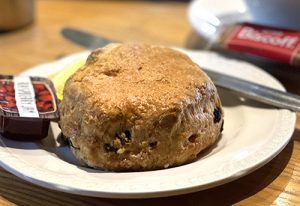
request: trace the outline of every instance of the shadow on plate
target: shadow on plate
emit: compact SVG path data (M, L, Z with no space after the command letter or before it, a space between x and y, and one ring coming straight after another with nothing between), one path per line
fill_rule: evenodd
M234 93L227 90L221 88L217 88L223 106L226 107L234 107L241 106L241 105L255 108L268 109L275 109L275 107L269 105L253 100L246 98L241 97Z
M46 151L47 151L58 158L64 161L77 166L80 167L80 163L77 160L73 155L70 149L69 145L67 141L63 139L63 137L60 132L59 134L56 138L52 131L52 128L50 128L48 137L39 142L39 146Z
M202 151L197 155L197 159L193 162L203 159L205 159L213 155L224 148L225 146L225 144L220 144L223 134L220 134L220 135L214 144L210 146Z
M51 128L48 137L39 142L39 147L50 153L60 159L68 163L76 166L80 169L90 173L96 173L109 172L99 169L94 169L90 167L86 166L82 166L78 160L74 157L70 148L69 144L60 133L57 137L54 136L52 131Z
M36 142L25 142L12 140L8 138L4 137L0 135L0 147L7 147L11 148L20 149L30 150L41 149L37 146Z

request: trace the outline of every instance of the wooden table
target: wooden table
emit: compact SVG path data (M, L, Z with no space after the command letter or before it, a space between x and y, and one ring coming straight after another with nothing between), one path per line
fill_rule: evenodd
M114 39L126 42L134 41L184 47L191 32L191 28L188 23L186 15L187 3L182 1L163 1L81 1L38 0L36 6L36 20L31 26L11 32L0 33L0 73L16 74L38 64L50 61L71 53L80 51L84 49L64 39L60 34L61 27L70 26L81 28ZM121 200L85 197L48 190L24 181L0 168L0 205L107 205L201 205L229 205L233 204L242 205L300 205L300 114L297 113L297 124L292 139L283 151L269 163L251 174L232 182L215 188L191 194L163 198L135 200ZM300 68L286 68L284 72L278 67L270 70L292 91L299 93L299 88Z

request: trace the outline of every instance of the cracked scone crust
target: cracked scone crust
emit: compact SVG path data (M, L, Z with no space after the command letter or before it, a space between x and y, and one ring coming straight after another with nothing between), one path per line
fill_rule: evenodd
M135 44L111 44L103 48L93 51L88 58L86 64L68 79L65 85L62 102L59 107L61 117L60 126L64 135L69 139L72 151L76 158L83 164L91 167L117 171L150 170L180 165L195 160L201 151L214 143L217 139L222 129L223 119L223 112L216 88L204 72L187 56L177 51L167 48L155 46Z

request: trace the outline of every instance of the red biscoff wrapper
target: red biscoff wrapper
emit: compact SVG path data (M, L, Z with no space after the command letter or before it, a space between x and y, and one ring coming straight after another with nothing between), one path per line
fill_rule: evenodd
M296 31L265 26L247 23L241 23L223 27L219 35L219 37L215 43L220 46L227 49L234 51L261 57L265 58L282 63L300 66L300 31Z

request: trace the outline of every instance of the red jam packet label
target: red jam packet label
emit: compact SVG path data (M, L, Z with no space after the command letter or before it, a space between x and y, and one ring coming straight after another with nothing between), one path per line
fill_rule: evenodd
M13 117L41 118L44 119L58 119L59 117L57 105L58 105L58 101L56 97L52 82L47 79L38 77L14 76L0 75L0 115L4 116Z
M271 59L284 63L292 64L293 61L299 51L300 43L300 32L280 29L276 28L268 27L245 23L245 24L238 24L231 34L226 40L225 44L229 49L241 52L255 55Z
M31 83L30 77L29 77L18 76L14 77L14 90L15 90L13 98L14 98L17 110L18 110L20 118L21 117L39 117L38 109L37 108L35 98L35 93L32 82ZM51 101L50 105L51 103L52 105L52 99Z

